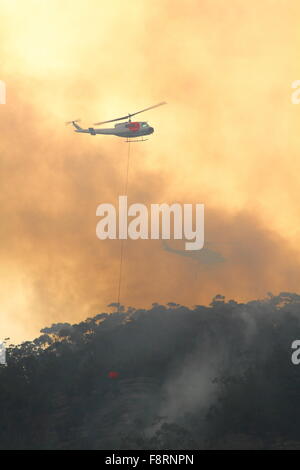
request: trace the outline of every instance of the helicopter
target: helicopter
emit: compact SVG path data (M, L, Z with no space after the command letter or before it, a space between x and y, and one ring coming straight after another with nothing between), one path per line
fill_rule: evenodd
M166 102L161 102L157 104L136 112L134 113L129 113L125 116L105 121L94 123L95 127L96 126L117 121L127 120L124 122L115 124L113 128L96 129L92 127L85 129L78 125L79 119L67 122L65 124L71 124L75 127L75 132L82 133L86 133L94 136L98 134L105 135L112 135L120 137L124 137L127 139L126 142L139 142L143 141L148 140L143 138L143 137L151 134L154 132L154 128L150 126L147 122L142 121L134 122L131 121L131 117L143 112L150 110L162 105L166 104ZM143 139L136 140L131 140L137 137L141 137Z

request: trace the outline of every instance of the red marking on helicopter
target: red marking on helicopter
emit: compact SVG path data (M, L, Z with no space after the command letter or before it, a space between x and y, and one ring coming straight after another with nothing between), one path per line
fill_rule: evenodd
M127 125L127 127L128 127L130 131L135 132L137 132L140 128L140 123L138 122L132 122Z

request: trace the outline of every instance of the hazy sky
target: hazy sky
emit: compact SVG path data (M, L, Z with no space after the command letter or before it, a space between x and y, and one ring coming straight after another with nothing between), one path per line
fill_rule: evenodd
M169 301L187 304L208 303L215 293L242 300L265 296L268 291L299 291L300 272L299 187L300 162L299 143L300 106L291 104L291 83L300 77L299 49L300 43L300 3L296 0L261 0L254 2L239 0L184 0L157 0L135 2L91 0L0 0L1 28L0 34L1 78L7 85L7 105L1 105L0 173L1 193L0 338L8 336L17 341L33 337L42 326L61 321L78 321L102 311L108 303L116 301L120 241L101 241L96 238L96 206L103 202L115 202L123 191L128 147L120 138L74 134L63 122L81 117L83 125L125 114L164 100L169 104L142 115L156 130L147 143L132 144L129 180L129 201L148 204L158 202L205 203L206 239L212 243L209 247L227 258L224 263L204 267L199 259L165 251L160 241L128 241L125 248L122 302L138 307Z

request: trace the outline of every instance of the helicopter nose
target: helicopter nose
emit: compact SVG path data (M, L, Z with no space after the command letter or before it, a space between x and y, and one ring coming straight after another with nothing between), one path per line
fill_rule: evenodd
M154 132L154 128L152 127L149 128L150 133L153 133Z

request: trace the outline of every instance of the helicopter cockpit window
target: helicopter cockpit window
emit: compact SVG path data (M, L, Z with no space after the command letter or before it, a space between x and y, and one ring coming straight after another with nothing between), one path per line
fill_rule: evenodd
M148 124L145 122L143 122L142 125L142 127L148 127Z

